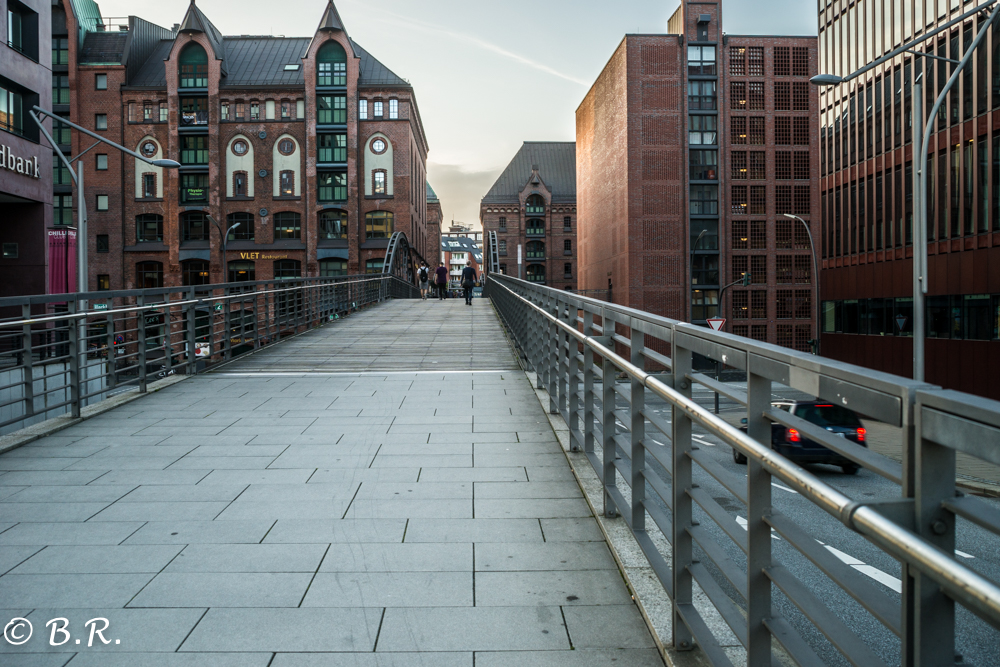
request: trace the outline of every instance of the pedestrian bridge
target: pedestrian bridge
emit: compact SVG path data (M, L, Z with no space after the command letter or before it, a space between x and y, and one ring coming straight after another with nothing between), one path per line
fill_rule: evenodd
M172 293L112 295L103 311L74 303L57 312L39 296L0 331L20 393L5 402L22 406L6 423L37 422L0 440L0 542L0 606L4 618L30 621L35 633L24 644L21 620L0 647L3 665L503 666L805 664L951 664L960 652L977 665L995 664L1000 614L999 505L955 490L955 455L1000 465L1000 408L995 404L502 277L488 279L486 300L421 301L397 278L377 277ZM851 405L898 433L902 463L770 410L772 397L798 390ZM865 467L857 477L794 465L763 446L773 421L799 428ZM694 351L748 372L745 382L718 382L691 367ZM716 391L724 397L721 416L706 409ZM751 459L745 468L732 462L732 447ZM94 618L107 619L108 629L94 639Z

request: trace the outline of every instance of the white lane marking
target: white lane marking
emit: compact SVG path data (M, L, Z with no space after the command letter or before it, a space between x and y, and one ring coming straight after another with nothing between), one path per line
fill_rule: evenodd
M772 487L774 487L787 492L798 495L798 492L794 490L777 483L772 482Z
M972 559L976 558L972 555L956 549L955 554L960 557L967 559Z
M893 590L897 593L901 593L901 580L894 577L847 554L817 540L822 545L832 554L844 563L880 583Z
M738 515L736 518L737 523L746 531L748 523L746 519ZM776 540L781 541L781 538L774 534L774 530L772 528L771 535L772 539Z

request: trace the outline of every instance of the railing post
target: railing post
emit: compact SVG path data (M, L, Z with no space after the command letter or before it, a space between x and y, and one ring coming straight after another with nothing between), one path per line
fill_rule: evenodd
M569 434L570 450L576 452L582 450L583 445L579 436L580 430L579 417L580 411L579 388L580 383L579 350L579 344L575 338L567 336L565 360L566 364L565 371L568 392L567 393L568 402L566 418L569 426ZM569 304L567 311L567 323L575 329L578 327L577 318L577 305Z
M549 396L549 414L560 414L560 393L559 363L560 331L556 322L552 322L546 319L543 323L547 334L547 361L546 365L547 383L547 389ZM557 297L547 296L546 301L546 311L559 319L561 306Z
M115 343L114 316L109 312L106 316L106 339L107 361L107 386L109 390L115 388L117 384L116 372L117 358ZM109 310L115 309L113 299L109 305Z
M680 607L693 605L693 579L689 568L693 561L692 539L689 530L694 524L692 512L692 502L689 492L692 487L692 461L690 457L691 448L692 422L683 410L672 406L672 521L673 533L671 541L672 552L674 607L672 630L674 648L679 651L688 651L694 648L693 635L679 613ZM692 395L691 381L687 378L692 368L692 351L679 347L675 331L672 337L671 353L676 391L690 399Z
M615 413L616 395L614 387L617 371L613 363L607 358L603 358L602 401L602 450L603 462L602 471L604 515L608 517L616 517L619 513L614 501L608 490L617 486L616 471L614 462L617 457L615 438L617 430ZM606 334L609 328L614 331L614 321L610 319L607 311L602 309L602 323Z
M195 288L191 287L189 291L188 300L192 302L186 305L187 335L187 375L193 375L197 373L197 357L196 334L196 303L194 303L196 296Z
M81 414L81 349L85 349L85 340L81 341L81 326L79 321L71 316L77 312L78 302L71 298L67 302L67 314L71 319L67 320L69 344L69 363L71 414L72 418L79 418Z
M632 377L630 398L631 472L631 511L630 524L633 531L645 531L645 525L645 452L644 442L645 434L645 418L644 414L645 396L645 384ZM644 370L644 349L645 335L636 329L634 320L630 323L631 339L631 348L630 363Z
M164 374L168 373L172 367L172 337L173 333L172 331L171 312L172 308L169 294L164 295L163 310L163 324L164 334L163 338L164 360L165 365Z
M224 354L223 355L224 360L230 360L232 357L232 347L231 304L229 299L225 298L221 302L223 305L223 323L224 329L222 338ZM226 286L223 290L223 295L227 298L230 294L230 288Z
M771 528L764 518L771 513L771 475L753 457L748 457L747 482L747 639L747 663L752 667L771 665L771 635L764 622L771 616L771 583L765 571L771 566ZM770 409L771 397L771 381L767 378L754 374L753 356L748 364L747 405L748 435L767 447L771 446L772 423L763 415Z
M583 447L585 452L594 453L595 434L594 387L594 353L590 345L585 345L583 354L584 392L584 414ZM594 314L585 308L583 316L584 322L583 332L585 336L593 336L594 332L593 324Z
M557 339L558 367L557 367L559 394L558 408L559 412L566 422L570 425L569 412L569 393L571 389L572 381L570 374L569 359L571 336L556 327ZM558 310L557 317L568 325L572 325L569 315L571 305L563 299L561 294L557 299Z
M140 309L136 311L137 319L137 349L139 369L139 392L144 394L147 390L147 355L146 342L145 311ZM145 305L145 297L141 293L136 300L136 305L140 307Z
M956 497L956 455L954 450L923 438L921 426L921 405L918 398L916 404L904 402L904 409L912 410L912 420L904 419L904 433L913 433L913 447L904 447L904 456L912 452L912 464L903 468L912 471L912 488L908 490L904 484L904 496L915 498L915 532L950 555L955 552L955 515L942 508L942 503ZM955 661L955 601L941 591L941 587L914 567L903 565L903 659L901 664L905 667L923 667L927 665L952 665ZM914 429L905 428L907 420L912 422Z
M23 382L24 380L23 396L25 404L25 417L31 417L35 415L34 404L34 390L32 336L31 326L25 323L22 327ZM25 303L22 307L22 319L27 320L31 319L31 313L30 304Z

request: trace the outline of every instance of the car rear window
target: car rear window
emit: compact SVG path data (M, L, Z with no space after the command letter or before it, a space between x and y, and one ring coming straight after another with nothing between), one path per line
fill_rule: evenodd
M836 405L826 404L822 405L806 405L795 407L794 415L822 427L832 426L851 427L856 427L861 425L859 420L853 411Z

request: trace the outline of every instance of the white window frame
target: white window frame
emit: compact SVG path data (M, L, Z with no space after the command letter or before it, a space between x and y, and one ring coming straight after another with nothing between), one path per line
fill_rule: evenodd
M398 99L389 99L389 119L398 119Z
M359 99L359 120L368 120L368 100L364 99Z

